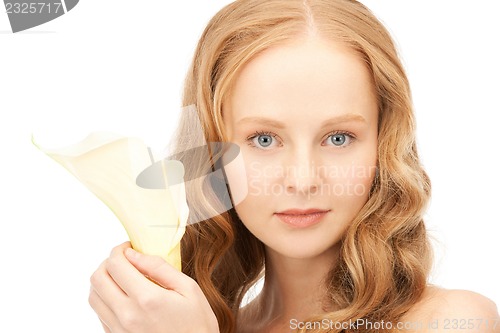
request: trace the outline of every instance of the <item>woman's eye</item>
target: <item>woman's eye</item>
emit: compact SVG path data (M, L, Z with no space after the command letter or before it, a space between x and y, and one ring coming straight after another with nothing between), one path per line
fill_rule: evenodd
M333 134L328 137L328 141L332 143L335 146L340 147L344 147L348 146L351 142L353 138L353 136L347 133L335 133L337 134Z
M264 147L266 147L270 146L273 140L272 136L268 135L257 136L257 140L260 145Z
M247 139L249 145L256 148L268 148L277 140L276 135L270 132L256 132L255 134ZM333 133L328 136L328 141L332 144L337 147L342 148L346 147L351 144L355 137L349 133Z
M275 139L276 136L274 134L265 132L258 132L253 135L253 136L248 138L249 144L250 146L258 148L260 147L262 148L266 148L270 147Z

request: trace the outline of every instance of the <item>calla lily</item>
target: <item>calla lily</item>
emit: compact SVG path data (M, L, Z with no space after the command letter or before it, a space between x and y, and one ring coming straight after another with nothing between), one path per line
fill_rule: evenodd
M184 233L189 213L183 179L184 175L184 168L182 162L175 160L161 161L164 184L155 189L146 189L137 185L136 178L140 173L154 162L151 152L142 141L136 138L122 137L107 133L98 132L91 134L80 143L59 150L48 150L41 147L32 140L37 147L68 170L113 211L125 228L134 249L145 254L160 256L181 271L180 241Z

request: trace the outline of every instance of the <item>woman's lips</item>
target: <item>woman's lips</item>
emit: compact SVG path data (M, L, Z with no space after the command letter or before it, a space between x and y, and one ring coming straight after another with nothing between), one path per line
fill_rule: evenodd
M315 211L317 212L306 214L292 214L276 213L275 215L283 222L294 227L299 228L305 228L321 222L325 216L330 211Z

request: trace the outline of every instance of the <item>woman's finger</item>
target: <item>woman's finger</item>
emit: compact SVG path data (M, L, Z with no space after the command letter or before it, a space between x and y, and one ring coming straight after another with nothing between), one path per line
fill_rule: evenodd
M127 258L136 270L151 279L164 288L172 290L184 296L187 296L195 290L197 286L193 280L180 272L174 267L158 256L145 255L131 249L127 249L125 252Z
M125 332L124 328L123 328L115 314L105 303L100 297L96 291L92 288L91 288L88 301L93 310L95 311L103 325L104 330L107 332Z
M129 303L129 299L123 290L119 287L108 273L106 269L107 264L105 260L94 273L91 278L91 285L93 289L99 296L102 301L111 309L117 313L119 312L121 308Z
M105 323L101 320L100 321L101 323L104 331L106 332L104 333L112 333L111 331Z
M153 282L149 280L124 256L124 250L127 248L123 246L117 246L112 252L106 264L106 269L108 273L120 288L131 298L137 300L146 298L150 295L154 295L157 291L153 290L159 287ZM160 283L164 288L175 289L170 286ZM178 272L176 273L180 274L182 273Z

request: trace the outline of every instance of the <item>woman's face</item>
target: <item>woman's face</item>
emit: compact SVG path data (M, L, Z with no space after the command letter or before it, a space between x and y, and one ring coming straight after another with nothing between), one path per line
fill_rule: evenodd
M353 219L367 200L375 174L377 159L377 125L378 113L377 100L370 75L361 58L345 46L310 37L289 44L268 49L249 62L240 73L223 107L224 124L230 141L239 145L246 170L225 170L233 197L243 192L245 175L247 194L235 207L238 216L249 230L269 248L288 257L305 258L319 255L336 245ZM320 215L320 219L287 217L278 213L291 209L303 209L317 208L328 212Z

